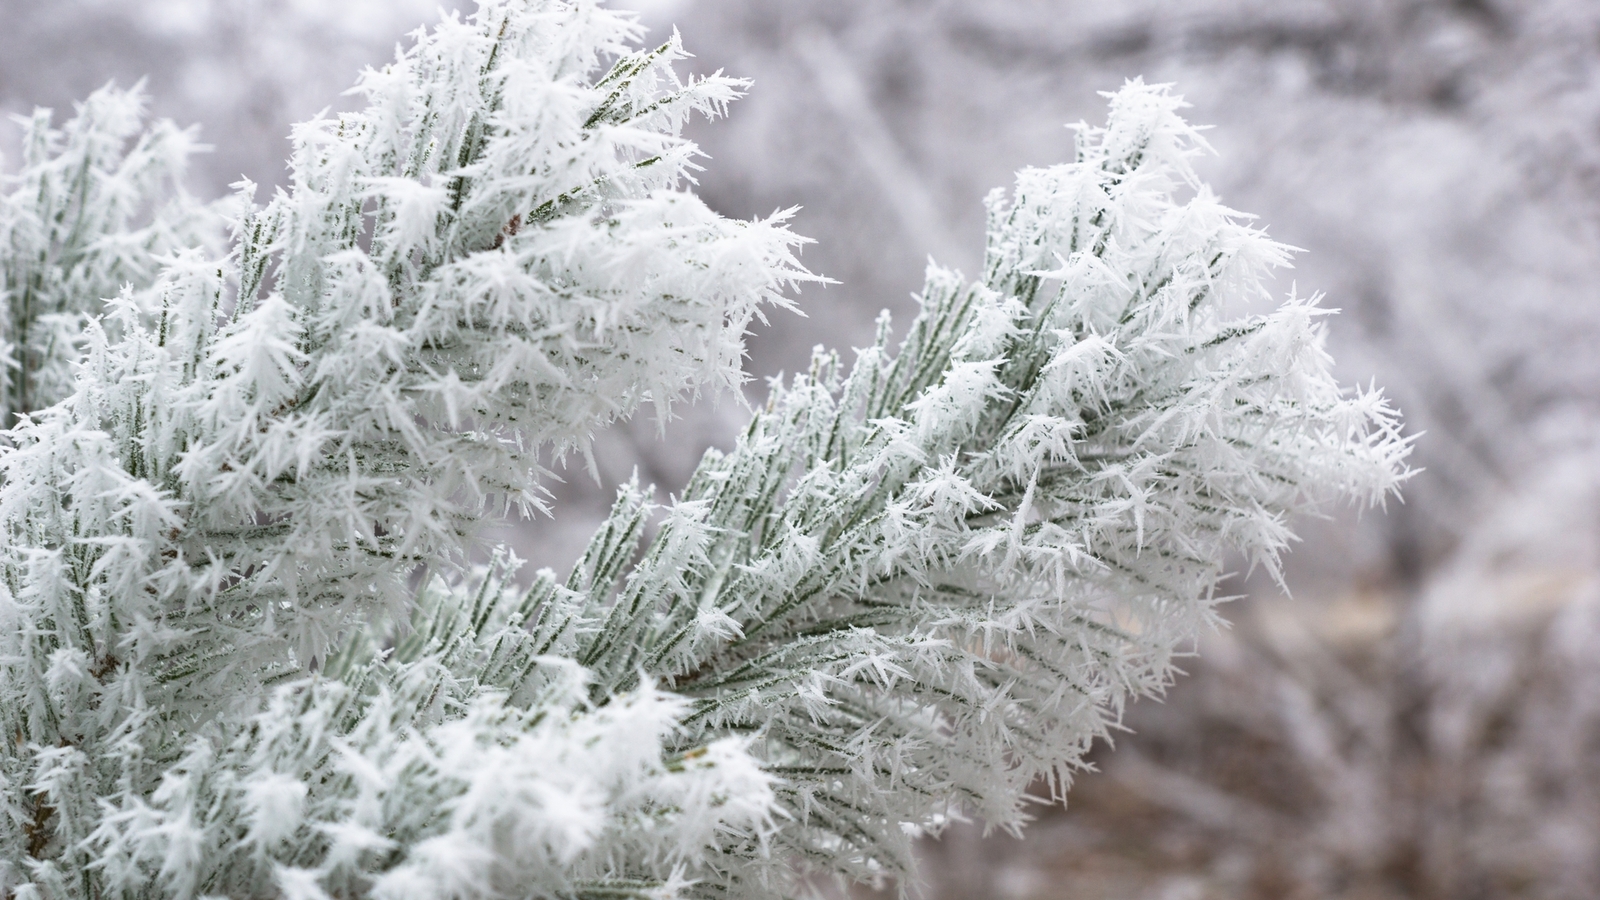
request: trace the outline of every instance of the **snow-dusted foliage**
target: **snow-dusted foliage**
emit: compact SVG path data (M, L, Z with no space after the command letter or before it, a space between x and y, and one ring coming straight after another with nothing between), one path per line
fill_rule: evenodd
M486 0L469 19L448 18L359 85L367 108L298 129L291 187L259 207L243 185L228 255L181 249L83 323L75 385L56 406L27 405L0 460L1 886L17 898L263 896L322 898L782 896L806 870L868 881L908 871L910 837L969 810L1004 828L1022 824L1025 788L1043 775L1057 792L1127 699L1165 685L1174 651L1214 619L1214 588L1228 553L1275 567L1291 512L1322 492L1377 501L1402 478L1407 445L1377 394L1346 394L1329 377L1314 304L1292 300L1267 316L1243 316L1286 251L1217 203L1188 166L1203 146L1167 89L1132 83L1113 96L1109 126L1081 129L1075 163L1021 173L1013 195L994 194L983 278L931 268L919 315L897 352L882 335L848 368L832 353L773 394L731 453L709 453L682 499L658 512L630 485L565 584L546 571L518 590L510 558L468 569L486 513L540 508L540 453L580 452L592 430L639 407L737 381L744 327L787 288L809 279L781 215L752 223L723 220L682 189L696 150L677 132L690 113L718 114L742 84L674 76L679 41L637 51L634 21L586 0Z
M791 857L860 879L905 870L909 837L962 807L1006 828L1024 823L1024 789L1041 776L1062 792L1089 742L1116 719L1126 698L1159 690L1170 676L1172 651L1213 619L1214 589L1227 553L1271 567L1290 536L1283 517L1317 487L1375 500L1395 485L1407 447L1377 394L1346 396L1328 376L1313 304L1292 300L1267 316L1231 317L1228 309L1258 298L1258 276L1287 252L1217 203L1187 165L1201 145L1166 89L1132 83L1113 96L1109 127L1080 131L1077 162L1020 173L1014 195L992 194L984 279L975 283L934 267L921 297L923 309L897 354L887 348L888 322L846 375L836 354L819 353L809 374L778 390L730 455L711 453L632 573L602 562L626 558L641 515L627 495L568 586L586 597L564 628L577 636L568 652L597 674L596 700L650 672L695 702L694 727L757 735L756 751L778 775L786 826L773 839Z
M147 286L157 274L159 256L209 238L211 218L182 191L181 181L189 155L195 151L193 130L180 130L166 120L144 127L144 102L139 90L125 91L109 85L91 95L61 129L52 128L52 111L40 108L26 121L20 170L7 178L6 192L0 195L0 276L7 307L0 326L5 365L0 371L0 420L13 425L15 415L51 405L69 394L85 315L98 313L101 299L116 295L123 284Z

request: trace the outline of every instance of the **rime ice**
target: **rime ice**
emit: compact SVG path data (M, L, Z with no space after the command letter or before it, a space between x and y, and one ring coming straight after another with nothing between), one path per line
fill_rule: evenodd
M247 184L235 200L228 251L174 236L205 217L184 202L141 232L126 212L98 220L88 248L124 248L90 278L65 251L30 269L42 225L15 226L5 265L14 335L54 334L43 348L14 338L13 370L54 391L6 395L21 419L0 459L0 718L6 729L0 882L18 897L281 895L291 897L784 896L805 869L870 882L909 871L909 840L966 810L1008 829L1022 826L1025 787L1042 775L1062 792L1085 751L1132 697L1166 685L1174 650L1209 622L1224 553L1272 566L1289 539L1287 516L1323 493L1378 501L1402 479L1408 445L1379 395L1346 393L1330 379L1314 305L1293 299L1268 316L1239 317L1286 251L1216 202L1187 163L1203 146L1167 89L1134 82L1112 95L1109 125L1080 130L1075 162L1020 173L1013 193L992 195L985 269L976 281L933 267L905 341L891 349L889 323L850 368L831 352L774 393L731 453L710 453L654 538L640 546L651 509L631 484L565 584L544 571L525 592L512 587L513 559L468 569L485 513L541 507L539 452L580 452L595 427L701 389L737 385L745 325L810 275L783 220L726 221L682 188L696 151L678 132L689 114L718 114L743 84L675 76L679 39L638 51L633 19L584 0L490 0L470 19L448 18L358 85L367 109L297 128L290 188L258 206ZM125 156L92 167L108 191L156 192L140 147L186 145L160 127ZM36 125L32 178L88 152ZM90 116L77 126L115 150L134 135L137 115ZM45 221L60 191L7 196L8 222ZM20 307L17 284L77 286Z

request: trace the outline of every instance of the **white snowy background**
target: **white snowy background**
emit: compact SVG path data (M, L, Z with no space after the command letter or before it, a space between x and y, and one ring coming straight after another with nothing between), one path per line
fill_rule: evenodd
M1046 811L1023 842L962 827L929 848L927 897L1600 897L1600 472L1600 4L1578 0L657 0L637 4L658 37L679 26L700 70L722 69L755 81L729 119L697 129L708 158L699 191L722 213L747 217L798 204L797 231L816 238L804 261L840 283L801 295L804 318L781 313L750 340L751 399L762 395L762 378L803 365L812 345L863 346L885 306L906 321L927 255L971 271L981 257L981 196L1022 165L1054 163L1072 152L1068 122L1103 118L1101 92L1135 76L1178 85L1219 153L1201 171L1231 207L1257 214L1275 238L1306 249L1281 291L1323 292L1342 313L1331 324L1331 347L1346 382L1377 380L1407 414L1422 471L1387 512L1299 523L1305 541L1289 562L1290 600L1273 583L1240 577L1234 629L1206 643L1166 703L1131 710L1132 733L1079 785L1070 811ZM146 79L156 113L199 125L214 151L199 162L191 187L218 196L241 174L267 186L282 178L289 123L340 103L359 66L382 63L402 35L437 14L435 0L0 0L0 106L11 112L69 104L104 82ZM635 468L665 494L683 483L706 444L727 442L745 414L735 398L704 399L662 432L648 417L600 438L601 487L571 471L554 520L506 526L523 556L558 569L570 563L619 481Z

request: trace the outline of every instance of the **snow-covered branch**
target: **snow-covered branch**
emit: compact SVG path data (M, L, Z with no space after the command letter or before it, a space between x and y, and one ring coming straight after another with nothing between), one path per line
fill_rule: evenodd
M1162 690L1177 650L1216 618L1214 588L1230 553L1275 568L1292 512L1325 495L1377 502L1402 480L1408 444L1380 395L1344 392L1330 377L1314 303L1294 299L1260 317L1261 276L1288 253L1217 202L1188 165L1204 146L1167 88L1131 83L1113 95L1106 128L1081 128L1075 162L1020 173L1014 192L993 194L983 277L930 268L920 313L895 351L888 321L851 367L820 350L809 373L778 386L731 453L712 452L645 542L654 507L630 484L565 584L546 571L520 591L509 556L469 570L487 513L541 509L541 454L581 453L590 432L639 407L738 383L745 326L810 275L780 214L750 223L724 220L683 189L696 152L678 132L690 114L718 115L743 83L678 77L679 39L639 51L634 20L586 0L486 0L469 19L447 18L358 86L367 108L297 129L291 187L258 207L247 183L235 200L231 251L172 248L149 284L134 281L98 310L76 306L72 391L53 406L26 405L0 462L0 722L11 739L1 759L0 884L17 897L784 896L806 870L869 882L909 872L909 838L969 811L1005 829L1021 827L1025 789L1044 776L1057 794L1130 697Z

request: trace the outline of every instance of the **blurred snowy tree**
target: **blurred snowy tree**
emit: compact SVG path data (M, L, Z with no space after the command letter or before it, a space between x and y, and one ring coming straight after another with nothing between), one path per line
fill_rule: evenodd
M457 8L451 0L344 0L336 4L306 0L65 0L44 4L22 0L0 0L0 105L23 114L39 105L63 109L113 79L126 88L146 79L158 114L186 123L197 123L220 150L193 160L198 190L216 196L243 174L264 185L283 181L290 126L325 107L346 108L351 102L340 97L354 70L386 60L402 37L440 9Z
M194 143L193 131L181 131L167 121L144 127L143 96L109 87L93 93L63 127L53 128L51 112L40 108L28 121L23 137L22 166L0 197L0 290L4 291L8 313L0 323L0 345L6 349L0 374L0 421L13 426L19 415L52 405L70 394L87 316L100 314L102 299L116 295L124 286L149 287L166 255L189 247L220 243L220 223L185 192L182 182Z

